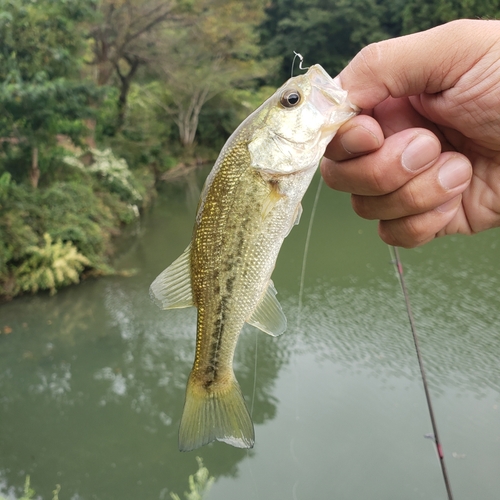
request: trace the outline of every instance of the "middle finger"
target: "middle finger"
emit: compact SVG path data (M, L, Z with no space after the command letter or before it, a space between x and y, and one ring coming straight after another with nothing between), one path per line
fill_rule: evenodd
M418 174L431 166L437 159L441 150L440 143L434 134L426 129L406 129L388 137L379 149L371 153L359 157L337 162L324 158L321 165L321 171L327 185L338 190L366 196L378 196L387 194L398 189Z

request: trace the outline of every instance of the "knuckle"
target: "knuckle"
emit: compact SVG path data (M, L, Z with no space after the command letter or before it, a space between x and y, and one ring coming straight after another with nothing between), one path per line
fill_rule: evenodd
M378 230L379 237L388 245L396 246L400 246L399 240L395 236L392 231L390 221L379 221Z
M380 68L386 68L384 76L383 83L388 90L393 89L388 94L396 93L397 95L404 94L407 83L404 79L404 75L398 74L394 74L391 69L386 67L387 56L393 49L393 44L386 40L372 43L364 47L353 60L350 64L355 64L355 70L362 73L368 79L372 79L376 81L380 80Z
M426 226L421 223L421 218L414 216L409 216L401 219L403 231L405 238L406 248L412 248L421 244L428 239L428 235L426 231Z
M422 206L422 190L420 189L412 183L408 183L405 188L403 193L401 195L401 204L404 210L410 213L418 213L421 209L426 208Z
M380 195L384 195L392 192L394 188L393 184L393 180L386 170L385 165L380 162L375 162L371 164L371 168L367 172L367 182L373 192Z
M373 215L373 208L370 203L370 198L368 197L357 195L351 195L351 204L356 214L361 217L368 220L373 220L377 218L377 217Z
M384 41L372 43L362 48L353 62L354 64L359 63L359 69L362 69L364 73L370 76L377 76L376 72L376 68L379 67L379 63L383 63L383 49Z
M390 245L397 246L410 249L422 245L434 237L435 232L431 231L430 233L420 217L412 216L390 221L380 221L379 226L379 235L384 242Z

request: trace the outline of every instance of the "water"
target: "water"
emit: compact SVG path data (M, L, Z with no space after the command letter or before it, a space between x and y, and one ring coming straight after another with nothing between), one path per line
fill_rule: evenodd
M285 241L273 278L289 322L289 331L275 339L247 326L236 351L235 370L256 423L256 446L248 452L218 442L190 453L177 452L177 433L194 346L195 310L160 311L149 301L148 288L154 277L183 251L189 241L200 180L182 187L168 187L145 218L122 239L118 268L138 270L136 276L101 278L70 287L51 297L45 293L0 305L0 332L0 351L0 492L9 498L20 497L26 474L40 497L50 499L56 484L61 484L60 499L170 499L170 492L188 491L188 476L197 470L196 456L200 456L216 480L207 500L317 499L356 500L445 500L446 495L433 442L423 436L432 432L403 300L387 247L376 236L376 225L354 216L347 196L323 189L313 228L299 329L297 313L300 268L315 186L306 194L302 222ZM401 254L455 499L495 499L500 488L500 383L499 346L500 231L495 230L470 238L453 236Z

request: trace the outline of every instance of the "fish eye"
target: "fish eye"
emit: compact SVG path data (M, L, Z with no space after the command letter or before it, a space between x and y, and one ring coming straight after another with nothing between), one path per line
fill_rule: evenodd
M280 101L281 105L286 108L290 108L294 107L300 103L301 99L301 95L299 91L293 89L285 90L281 96Z

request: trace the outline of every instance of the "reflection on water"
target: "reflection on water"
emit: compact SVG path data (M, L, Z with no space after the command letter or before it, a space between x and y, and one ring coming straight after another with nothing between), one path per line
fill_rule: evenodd
M445 494L432 443L424 438L430 425L402 295L385 245L378 241L374 225L352 215L347 197L324 189L314 223L299 330L297 313L300 266L313 192L304 201L304 218L285 243L273 277L290 324L288 332L275 339L246 326L236 350L235 370L256 422L256 447L247 452L217 442L187 455L177 452L177 433L194 346L195 309L160 311L149 301L148 288L154 277L183 251L189 241L200 183L199 177L186 189L168 187L149 214L123 239L119 267L139 270L132 278L113 277L89 281L51 296L25 297L0 306L0 332L8 325L11 334L0 334L0 493L19 498L26 473L42 498L50 498L55 484L62 484L61 498L81 499L170 498L169 493L187 491L187 477L195 471L198 454L216 480L208 499L325 498L346 499L445 499ZM401 254L456 499L496 498L500 483L500 387L499 344L500 232L494 231L472 238L451 238Z
M425 361L431 375L430 379L433 389L437 390L450 384L479 392L488 387L500 392L500 366L498 362L498 337L500 321L499 297L500 281L498 276L470 276L466 285L449 288L450 276L444 281L436 276L426 279L425 287L418 283L420 270L416 268L409 271L407 279L413 284L411 299ZM381 370L399 376L418 377L418 366L414 365L415 354L403 297L394 280L374 284L369 288L335 286L335 281L325 281L308 292L309 305L302 315L312 334L306 334L302 340L321 358L326 358L341 365L364 364L376 374Z

